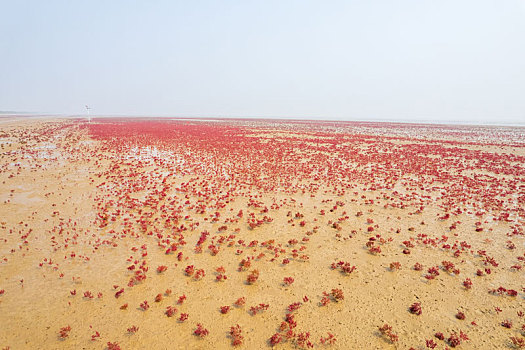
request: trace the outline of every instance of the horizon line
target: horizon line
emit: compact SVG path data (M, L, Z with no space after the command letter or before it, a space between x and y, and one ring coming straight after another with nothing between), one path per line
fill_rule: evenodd
M99 119L108 118L170 118L182 120L203 120L207 119L216 120L257 120L298 121L340 122L369 122L388 123L411 124L446 125L486 126L508 126L525 127L525 122L507 121L492 121L478 122L474 120L467 120L463 121L459 120L405 119L401 118L397 119L378 118L368 117L361 117L349 119L337 118L324 119L319 117L299 116L256 116L252 115L238 116L210 115L201 115L195 116L189 115L183 116L179 115L151 114L89 114L49 113L23 112L11 111L0 111L0 117L5 117L9 116L16 117L50 117L73 118L101 118Z

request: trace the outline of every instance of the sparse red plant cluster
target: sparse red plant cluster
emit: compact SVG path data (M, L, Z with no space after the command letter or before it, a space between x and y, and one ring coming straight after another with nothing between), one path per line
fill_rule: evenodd
M391 343L395 343L398 342L399 338L399 336L395 333L390 325L386 324L385 324L381 327L379 327L379 329L380 333L389 339Z
M448 344L449 345L453 348L454 348L460 345L462 341L468 341L469 339L468 335L462 331L461 330L459 334L455 331L451 333L451 334L446 340ZM435 337L440 340L443 341L445 340L445 337L443 333L439 332L435 333Z
M511 289L507 289L501 286L496 289L493 289L489 290L490 295L491 294L503 296L501 295L507 295L512 297L516 297L518 294L519 293L515 290Z
M242 334L242 330L240 326L237 324L236 326L232 326L230 329L230 335L232 339L232 345L235 346L239 346L243 344L244 338Z
M326 337L321 337L320 339L320 343L324 345L333 345L335 344L337 340L333 334L329 332L328 333Z
M323 292L323 296L320 303L322 306L326 306L331 301L341 302L340 301L344 300L344 294L342 290L337 288L334 288L330 293L326 292Z
M267 310L269 307L269 305L268 304L260 303L260 304L250 307L249 312L253 315L255 315L260 312L263 311Z
M521 337L510 337L510 339L515 348L522 349L520 348L525 348L525 338Z
M355 271L357 269L356 266L351 265L349 262L341 261L336 262L338 263L332 263L331 268L335 270L335 269L339 269L341 272L342 273L348 275Z

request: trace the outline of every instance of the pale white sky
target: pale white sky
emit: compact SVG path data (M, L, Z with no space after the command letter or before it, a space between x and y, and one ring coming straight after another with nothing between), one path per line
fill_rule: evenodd
M373 119L490 122L525 122L525 0L441 0L271 1L129 1L8 1L0 0L0 110L11 110L74 114L85 113L84 104L90 104L94 114L166 115L180 116L284 117L330 119Z

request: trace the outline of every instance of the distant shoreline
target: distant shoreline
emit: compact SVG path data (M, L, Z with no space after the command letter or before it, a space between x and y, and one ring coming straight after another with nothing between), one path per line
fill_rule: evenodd
M315 122L338 123L373 123L396 124L433 125L441 125L445 126L449 125L460 126L490 126L513 127L521 127L525 128L525 122L521 123L511 122L483 122L479 123L470 121L452 121L448 120L442 121L420 120L410 120L402 119L398 120L382 119L328 119L281 117L227 117L223 116L219 117L189 117L167 116L159 116L153 115L149 116L139 115L77 115L55 114L46 114L15 112L0 112L0 118L57 118L80 119L86 119L89 117L96 119L116 118L123 119L127 118L132 119L168 119L177 120L200 121L204 122L209 121L215 121L240 120L244 121L255 120L266 121L270 120L274 121L297 122Z

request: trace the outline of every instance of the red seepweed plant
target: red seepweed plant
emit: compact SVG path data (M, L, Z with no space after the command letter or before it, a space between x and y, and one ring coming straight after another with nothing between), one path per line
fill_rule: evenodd
M262 311L264 311L268 309L269 308L269 304L259 303L261 304L259 304L255 306L250 307L249 311L252 316L253 316Z
M248 275L247 279L247 283L249 284L253 284L258 280L260 272L259 274L259 271L256 269L255 269Z
M239 307L244 306L246 302L246 298L244 297L240 297L242 298L238 298L234 303L235 306Z
M68 337L71 330L71 326L67 325L69 326L62 327L59 332L59 338L64 339Z
M391 326L387 324L385 324L381 327L379 327L379 330L381 334L387 337L390 341L390 342L395 343L399 340L399 338L397 334L393 332L393 330Z
M421 315L422 311L421 306L421 304L417 302L413 304L412 304L409 309L410 313L417 315Z
M294 279L291 277L284 277L283 280L283 285L285 286L289 286L293 284L294 283Z
M165 313L167 316L168 317L173 317L177 312L177 308L176 308L172 306L167 306Z
M140 308L144 311L148 310L150 306L149 305L146 299L145 301L140 304Z
M320 339L320 343L324 345L333 345L335 344L337 340L333 334L329 332L328 333L327 337L321 337Z
M235 326L230 327L230 336L232 339L232 345L234 346L238 346L243 344L244 338L242 334L242 330L240 326L238 324Z
M193 334L202 338L206 337L209 333L210 332L201 325L203 324L198 323L196 327L198 327L194 330Z
M127 330L128 333L131 334L135 334L139 329L139 327L138 327L134 325L130 327Z

